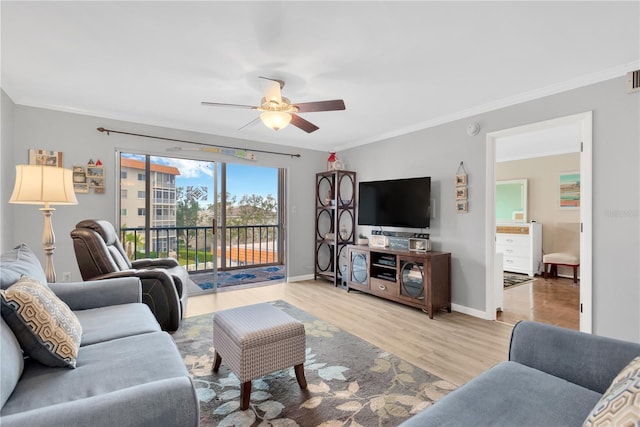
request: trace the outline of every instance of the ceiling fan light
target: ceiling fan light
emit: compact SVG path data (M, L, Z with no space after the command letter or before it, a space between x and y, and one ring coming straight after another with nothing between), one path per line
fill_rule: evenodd
M260 116L263 123L269 128L277 131L287 126L290 122L292 118L291 114L283 112L277 111L264 111Z

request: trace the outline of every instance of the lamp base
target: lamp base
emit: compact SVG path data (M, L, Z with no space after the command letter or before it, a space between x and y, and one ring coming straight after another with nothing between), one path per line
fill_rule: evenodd
M53 262L53 255L55 248L55 237L51 219L52 213L55 209L46 204L45 207L38 209L43 212L44 218L44 226L42 238L42 243L45 256L45 273L48 283L56 283L56 275Z

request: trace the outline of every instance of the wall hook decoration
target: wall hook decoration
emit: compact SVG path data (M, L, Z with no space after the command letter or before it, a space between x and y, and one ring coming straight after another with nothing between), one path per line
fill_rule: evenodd
M456 213L464 213L468 212L468 177L467 172L462 161L461 161L457 170L455 177L455 193Z

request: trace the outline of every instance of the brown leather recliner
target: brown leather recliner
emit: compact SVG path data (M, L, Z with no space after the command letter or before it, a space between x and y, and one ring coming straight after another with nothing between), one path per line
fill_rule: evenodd
M76 224L76 228L70 233L73 241L76 258L83 280L99 280L108 278L136 276L142 281L142 301L149 306L163 330L170 331L177 330L186 309L188 272L173 258L143 259L130 261L118 237L116 230L110 222L102 220L85 220Z

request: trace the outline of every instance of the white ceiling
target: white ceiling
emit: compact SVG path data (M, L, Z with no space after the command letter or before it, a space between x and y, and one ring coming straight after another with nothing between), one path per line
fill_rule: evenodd
M1 2L1 86L17 104L44 107L135 122L326 151L356 146L621 75L640 66L639 1L627 2L310 2ZM306 113L301 115L321 128L309 135L291 125L277 133L259 124L238 132L240 127L257 117L258 111L200 106L201 101L257 105L262 96L258 75L286 80L283 94L296 103L341 98L346 102L346 111Z

